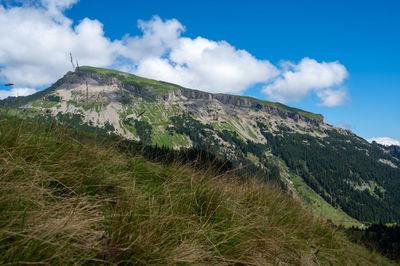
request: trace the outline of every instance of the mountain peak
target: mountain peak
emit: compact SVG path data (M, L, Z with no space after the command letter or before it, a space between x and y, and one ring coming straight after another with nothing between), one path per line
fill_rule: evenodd
M301 116L320 121L324 119L322 115L313 113L296 108L290 107L281 103L263 100L248 96L224 94L219 93L217 94L205 92L199 90L186 88L179 85L163 81L159 81L142 77L132 74L115 70L87 66L83 66L79 68L81 72L88 72L115 78L123 84L144 88L151 91L150 95L147 96L159 97L167 95L171 92L177 90L183 90L188 91L206 98L216 98L223 99L224 96L230 98L231 103L241 103L250 107L256 107L261 105L279 109L283 111L295 113Z

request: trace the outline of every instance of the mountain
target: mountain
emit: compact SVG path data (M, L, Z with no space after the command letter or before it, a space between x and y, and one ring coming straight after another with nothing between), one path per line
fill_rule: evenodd
M10 114L36 119L53 120L70 125L76 128L108 134L115 134L131 140L174 149L199 148L231 161L237 167L251 173L261 172L266 179L276 180L295 197L300 199L318 214L339 224L350 225L378 222L400 222L400 160L397 153L375 144L371 144L349 131L334 127L324 122L323 115L308 112L281 104L248 97L223 94L216 94L185 88L174 84L148 79L117 71L90 67L81 67L74 72L69 72L48 89L27 97L9 98L0 102L0 106Z

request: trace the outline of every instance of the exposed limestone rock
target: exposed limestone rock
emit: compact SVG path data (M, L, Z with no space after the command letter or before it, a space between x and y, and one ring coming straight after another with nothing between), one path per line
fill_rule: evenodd
M382 159L377 160L380 162L384 164L388 165L393 168L398 168L392 161L384 159L380 158Z

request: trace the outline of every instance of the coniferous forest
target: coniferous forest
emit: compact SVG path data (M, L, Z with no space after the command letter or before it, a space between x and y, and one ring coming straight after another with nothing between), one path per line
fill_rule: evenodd
M388 154L383 151L380 145L369 145L363 140L351 134L346 136L335 131L327 131L328 136L324 138L317 138L307 135L286 131L281 135L274 135L264 129L263 134L267 139L273 154L282 158L289 167L304 179L304 181L326 200L334 206L339 206L347 213L359 220L366 223L379 223L398 222L400 218L400 196L398 192L400 185L400 168L389 167L378 160L388 158ZM260 123L260 127L265 127Z
M374 224L369 227L365 229L362 229L354 227L350 228L346 232L348 236L352 241L357 243L362 244L371 250L377 251L391 259L398 262L400 261L400 225L390 226L379 224Z

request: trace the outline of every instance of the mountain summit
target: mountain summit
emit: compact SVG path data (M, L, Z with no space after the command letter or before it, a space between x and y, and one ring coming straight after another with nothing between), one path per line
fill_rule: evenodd
M280 104L250 97L222 94L215 94L186 88L170 83L148 79L117 71L86 66L68 73L48 89L27 97L9 98L0 102L0 107L16 114L32 118L55 119L60 122L79 128L117 135L148 144L178 149L194 147L202 149L229 160L238 166L264 171L266 178L277 178L296 197L315 210L318 214L339 224L356 225L360 222L400 222L400 194L400 158L399 153L376 144L371 144L347 130L336 128L323 121L323 116Z

